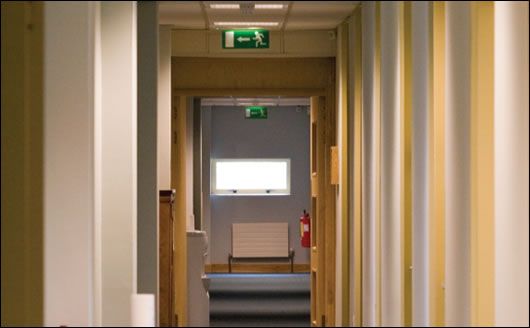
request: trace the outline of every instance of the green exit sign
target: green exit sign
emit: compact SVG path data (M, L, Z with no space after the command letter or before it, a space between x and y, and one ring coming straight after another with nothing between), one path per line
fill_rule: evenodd
M270 41L269 36L269 30L226 30L222 32L222 45L223 49L256 49L269 48Z
M245 118L250 119L267 119L268 117L267 107L246 107L245 114Z

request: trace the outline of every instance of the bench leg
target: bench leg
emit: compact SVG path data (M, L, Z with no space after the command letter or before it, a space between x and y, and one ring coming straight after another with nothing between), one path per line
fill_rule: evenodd
M294 249L293 251L291 248L290 254L289 258L290 256L291 268L291 273L294 273Z
M231 267L232 256L230 253L228 257L228 261L229 273L233 272L232 271L232 265Z

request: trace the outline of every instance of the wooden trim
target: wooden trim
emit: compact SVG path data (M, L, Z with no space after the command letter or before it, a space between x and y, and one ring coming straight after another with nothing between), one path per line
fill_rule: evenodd
M235 273L291 273L291 265L288 263L232 263L232 272ZM229 271L228 264L205 264L205 273L228 273ZM310 273L310 264L294 264L294 273Z
M341 24L339 32L340 37L339 42L340 47L337 59L341 61L338 64L340 68L338 80L339 84L340 100L341 131L340 140L341 144L340 177L337 177L337 183L340 183L339 191L341 195L341 239L341 258L342 262L341 269L341 275L342 289L341 302L342 316L340 319L340 325L345 326L349 326L350 308L349 301L350 279L349 270L350 254L349 241L350 237L349 222L350 215L349 210L349 187L348 172L349 166L348 147L348 129L349 125L348 112L349 103L348 99L349 85L349 59L349 32L347 20L345 23Z
M445 293L444 289L445 271L445 2L429 2L429 35L430 51L429 74L429 172L429 283L430 326L445 326Z
M401 318L403 326L412 326L412 171L412 62L412 40L411 23L412 9L410 1L404 1L400 3L400 77L400 105L401 109L400 122L400 133L401 191L401 295L402 301Z
M326 212L325 219L325 236L323 240L325 247L325 261L322 267L326 272L325 277L325 291L324 295L326 312L325 321L326 326L334 327L336 324L336 268L336 238L337 234L336 223L336 195L335 186L331 184L331 157L329 147L337 144L336 131L337 122L336 121L336 95L335 84L331 83L327 91L324 110L325 118L324 137L325 146L323 150L325 162L325 170L322 183L325 191L320 197L325 199L324 207ZM331 70L330 73L332 82L336 80L335 70ZM334 60L330 69L335 67Z
M376 41L375 46L375 120L376 168L375 177L376 175L376 196L375 200L376 212L376 298L376 326L380 327L382 315L381 310L381 225L381 91L381 25L381 2L377 0L375 11L375 25L376 23L375 32Z
M331 184L334 185L339 185L340 168L339 163L339 150L337 146L332 146L330 147L331 157Z
M235 96L309 96L324 96L326 93L326 89L320 88L242 88L219 88L215 89L207 88L173 88L173 95L190 96L208 96L212 97L214 96L219 97L228 95Z
M471 2L471 34L470 85L471 90L470 101L470 214L471 249L470 253L471 261L470 289L471 326L493 326L495 322L494 273L495 273L494 260L495 251L494 244L495 239L494 204L494 39L494 3L489 1Z
M171 169L171 188L175 190L175 207L174 236L175 247L178 251L174 252L174 271L175 277L174 286L175 314L178 315L178 326L182 327L187 325L187 260L186 209L186 111L187 100L185 96L180 96L172 95L172 118Z

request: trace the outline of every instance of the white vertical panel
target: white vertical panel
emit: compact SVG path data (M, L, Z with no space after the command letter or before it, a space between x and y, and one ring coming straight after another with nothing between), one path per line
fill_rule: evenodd
M363 71L362 78L362 181L362 296L362 320L363 326L376 326L376 258L375 235L376 211L375 207L376 189L376 182L375 178L377 145L375 143L376 139L375 120L375 31L375 2L364 2L362 9L362 67Z
M102 326L102 165L102 86L101 53L101 2L96 2L95 25L95 86L94 95L95 99L94 116L94 204L95 208L94 213L94 320L93 324L97 327Z
M353 48L355 41L355 31L354 16L352 15L348 21L348 40L349 46L348 53L350 54L348 57L348 82L350 87L348 94L348 132L348 154L349 160L348 175L349 188L348 192L349 214L349 226L350 244L348 248L349 256L349 276L350 282L349 289L349 300L350 298L349 309L350 315L349 322L350 326L354 325L355 321L355 292L354 273L355 267L354 228L354 202L355 196L353 191L354 181L353 173L354 171L354 163L353 159L354 151L354 133L353 129L354 125L354 112L353 114L355 97L355 68L354 66L355 60L354 56L355 52Z
M429 103L429 90L428 86L429 80L429 26L428 2L412 2L412 230L412 255L413 259L412 284L412 302L413 326L429 326L429 274L428 270L429 264L429 174L429 133L428 129L429 125L428 109Z
M106 326L130 326L131 295L136 293L137 281L136 267L137 181L137 90L136 2L102 2L101 11L102 125L102 161L101 165L102 211L102 324Z
M336 216L336 237L335 244L336 252L335 256L336 260L335 281L336 289L335 298L335 314L336 322L341 322L342 312L342 214L342 192L339 190L344 186L340 184L338 185L339 191L335 200ZM345 63L345 59L342 55L342 49L348 45L343 43L343 34L345 29L340 25L337 29L337 41L336 74L336 137L338 150L342 148L342 122L343 118L341 109L343 105L342 92L343 83L341 73L342 67ZM339 165L341 165L342 152L338 151L339 161ZM339 175L342 171L339 168Z
M93 293L94 171L94 92L95 2L45 2L44 7L44 140L44 251L44 326L89 326L93 325Z
M447 2L446 13L446 148L446 225L445 312L445 318L447 326L464 326L470 324L470 210L469 205L470 189L470 93L470 4L466 0L461 2Z
M195 222L193 210L193 160L193 117L194 113L193 108L193 97L187 97L186 100L186 213L187 231L195 231Z
M157 127L158 139L157 143L158 161L158 184L160 190L170 190L171 177L170 165L171 143L171 30L170 26L160 26L159 35L159 61L158 84L158 118Z
M399 2L381 2L381 254L381 267L382 279L381 283L382 303L382 326L401 326L401 260L400 226L401 222L400 195L400 108L400 60L399 37Z
M500 326L529 326L529 320L529 32L529 11L528 2L495 2L495 110L495 147L495 281L495 325Z

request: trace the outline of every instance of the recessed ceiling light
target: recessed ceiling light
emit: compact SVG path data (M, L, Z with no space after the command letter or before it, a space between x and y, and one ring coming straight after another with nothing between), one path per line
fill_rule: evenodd
M284 5L282 4L255 4L255 9L283 9Z
M240 5L238 4L210 4L210 8L215 9L239 9L240 7Z
M214 22L215 27L216 26L277 26L280 24L277 22Z

